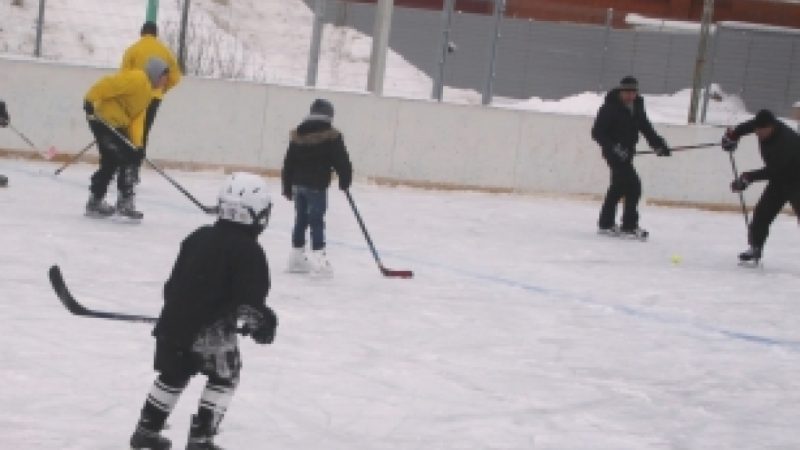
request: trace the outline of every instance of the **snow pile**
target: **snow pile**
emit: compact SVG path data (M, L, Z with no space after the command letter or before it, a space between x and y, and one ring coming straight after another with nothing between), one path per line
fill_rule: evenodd
M498 105L503 107L541 112L573 115L594 116L605 99L606 93L586 92L558 100L546 100L536 97L521 102L510 99L504 99L498 100ZM691 96L691 89L683 89L674 94L660 95L643 94L648 115L653 122L668 124L686 124L687 120ZM707 123L726 125L742 121L753 116L747 110L742 99L738 96L724 93L717 84L712 84L711 89L711 95L708 106Z

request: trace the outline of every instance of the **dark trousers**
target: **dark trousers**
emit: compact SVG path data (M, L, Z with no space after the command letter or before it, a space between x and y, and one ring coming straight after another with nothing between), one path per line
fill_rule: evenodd
M140 159L136 151L132 149L103 124L89 120L89 126L96 140L100 156L99 168L91 177L90 191L96 196L101 198L105 196L109 185L114 176L118 171L117 180L118 194L125 197L133 195L132 170ZM126 129L117 129L122 135L126 135Z
M611 171L611 181L602 206L598 222L599 228L609 228L615 224L617 206L620 200L624 198L624 205L621 228L629 230L638 227L639 214L637 209L641 196L641 181L632 162L622 162L605 159Z
M788 201L794 210L796 215L800 216L800 184L783 183L771 181L767 185L761 197L755 207L752 221L750 226L748 239L751 246L762 248L767 240L769 232L769 227Z
M292 245L296 248L300 248L304 247L306 241L305 236L306 230L310 227L312 250L320 250L325 248L324 227L324 218L327 208L327 189L320 190L311 188L304 186L293 186L293 199L295 206L296 217L292 237Z

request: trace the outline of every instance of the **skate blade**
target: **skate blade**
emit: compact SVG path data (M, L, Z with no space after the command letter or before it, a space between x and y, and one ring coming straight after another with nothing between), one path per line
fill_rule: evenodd
M738 264L739 267L750 269L754 269L763 268L763 265L760 260L755 260L757 261L740 261Z
M95 219L106 219L114 216L114 214L103 214L96 212L85 212L84 216L88 218Z
M111 221L114 223L123 224L136 225L141 223L142 218L134 218L117 214L112 216Z

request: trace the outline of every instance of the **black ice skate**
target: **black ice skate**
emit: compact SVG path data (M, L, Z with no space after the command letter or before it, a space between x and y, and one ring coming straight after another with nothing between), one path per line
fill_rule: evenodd
M131 437L130 444L132 450L170 450L172 445L170 440L156 432L151 431L137 425L137 428Z
M136 210L135 206L134 195L126 196L118 198L116 209L117 214L125 218L137 221L143 219L143 213Z
M739 265L746 267L755 267L759 266L761 257L762 255L762 251L760 247L751 246L748 250L740 254L739 255Z
M102 197L98 197L91 193L86 205L85 212L86 217L95 217L99 218L108 217L115 213L115 208L107 203Z
M186 450L224 450L223 448L213 443L213 439L216 432L208 423L197 415L193 415L191 421L189 436L186 448Z
M0 187L7 187L8 185L8 178L4 175L0 175Z
M649 232L645 229L638 227L634 227L636 228L628 229L624 228L620 230L620 236L624 238L641 240L642 241L646 241L649 236Z

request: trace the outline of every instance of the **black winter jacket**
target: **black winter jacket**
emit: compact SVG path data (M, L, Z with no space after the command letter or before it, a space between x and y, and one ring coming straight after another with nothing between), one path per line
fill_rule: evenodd
M747 173L751 181L768 180L796 184L800 184L800 136L794 131L782 122L777 122L775 126L774 134L768 139L764 141L759 141L761 155L766 167ZM754 132L756 127L754 119L737 126L734 130L735 135L740 137Z
M171 274L164 287L164 305L153 333L157 339L167 341L179 347L188 348L193 344L198 334L207 327L219 321L229 318L234 326L237 310L240 305L249 305L266 318L275 318L264 302L270 287L269 270L265 254L257 239L257 234L250 227L220 219L213 225L203 226L192 233L183 241Z
M308 118L291 133L291 141L285 157L282 172L282 187L284 196L290 193L293 185L299 185L321 190L327 189L331 181L331 172L335 170L339 178L339 187L344 190L350 187L352 180L352 166L341 133L333 127L328 121Z
M649 145L654 148L666 145L663 138L657 134L647 116L644 105L644 100L640 95L635 99L632 110L625 106L620 98L619 89L612 89L606 96L605 101L599 110L592 131L592 138L601 146L603 154L606 159L612 157L618 159L618 156L613 156L612 149L618 143L630 153L628 161L632 160L635 147L639 140L639 132L644 135Z

